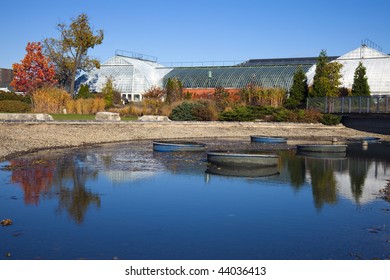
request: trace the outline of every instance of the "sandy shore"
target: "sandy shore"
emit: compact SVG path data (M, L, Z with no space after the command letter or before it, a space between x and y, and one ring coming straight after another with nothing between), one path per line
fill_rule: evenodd
M33 123L0 123L0 160L6 160L21 154L39 150L118 142L146 139L210 138L248 137L252 135L281 136L291 139L322 140L330 140L336 136L340 142L348 137L357 136L377 136L390 141L390 135L370 134L348 128L342 125L334 126L325 126L321 124L272 123L254 122L138 122L55 122Z

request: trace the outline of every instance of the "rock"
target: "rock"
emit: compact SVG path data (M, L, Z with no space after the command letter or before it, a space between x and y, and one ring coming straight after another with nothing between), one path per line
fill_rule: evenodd
M13 224L11 223L13 223L11 219L5 219L1 221L0 224L3 226L9 226Z
M121 119L119 115L119 113L107 112L99 112L95 114L95 119L99 121L121 121Z
M48 114L35 114L31 113L27 114L23 113L0 113L0 121L52 121L54 120L52 116Z
M138 121L147 122L161 122L172 121L166 116L149 115L145 115L138 118Z

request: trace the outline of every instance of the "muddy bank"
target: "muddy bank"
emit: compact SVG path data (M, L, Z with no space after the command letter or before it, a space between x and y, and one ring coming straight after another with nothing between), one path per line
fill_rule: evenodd
M45 122L41 123L0 123L0 160L7 160L17 155L39 150L106 143L121 142L145 139L169 139L192 138L244 138L253 135L279 136L291 139L320 140L330 140L335 136L341 141L348 137L357 136L376 136L386 140L390 140L390 136L386 135L367 133L348 128L342 125L334 126L325 126L321 124L266 123L258 122L137 122L121 122L117 123L101 122Z

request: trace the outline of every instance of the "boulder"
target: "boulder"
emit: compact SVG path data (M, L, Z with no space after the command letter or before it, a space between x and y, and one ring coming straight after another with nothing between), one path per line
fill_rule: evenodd
M138 118L138 121L147 122L163 122L172 121L166 116L149 115L145 115Z
M95 116L95 119L98 121L121 121L121 116L120 118L119 113L107 112L97 112Z
M1 113L0 116L0 121L23 121L27 122L42 121L52 121L54 120L52 116L48 114L44 114L38 113L39 114L27 113Z

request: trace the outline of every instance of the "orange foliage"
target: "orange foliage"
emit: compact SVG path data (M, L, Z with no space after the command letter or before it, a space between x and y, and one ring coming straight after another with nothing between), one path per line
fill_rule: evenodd
M22 60L20 64L18 63L13 64L13 71L14 77L10 85L18 91L29 93L31 93L36 89L44 86L55 85L57 82L55 78L55 69L49 58L43 55L41 43L29 42L26 48L27 53L23 60Z
M40 194L49 191L51 187L53 179L53 175L56 165L55 161L49 161L45 162L26 160L21 159L19 160L11 160L12 174L11 179L13 183L18 183L22 188L24 192L24 200L26 204L33 204L38 205L39 201Z

